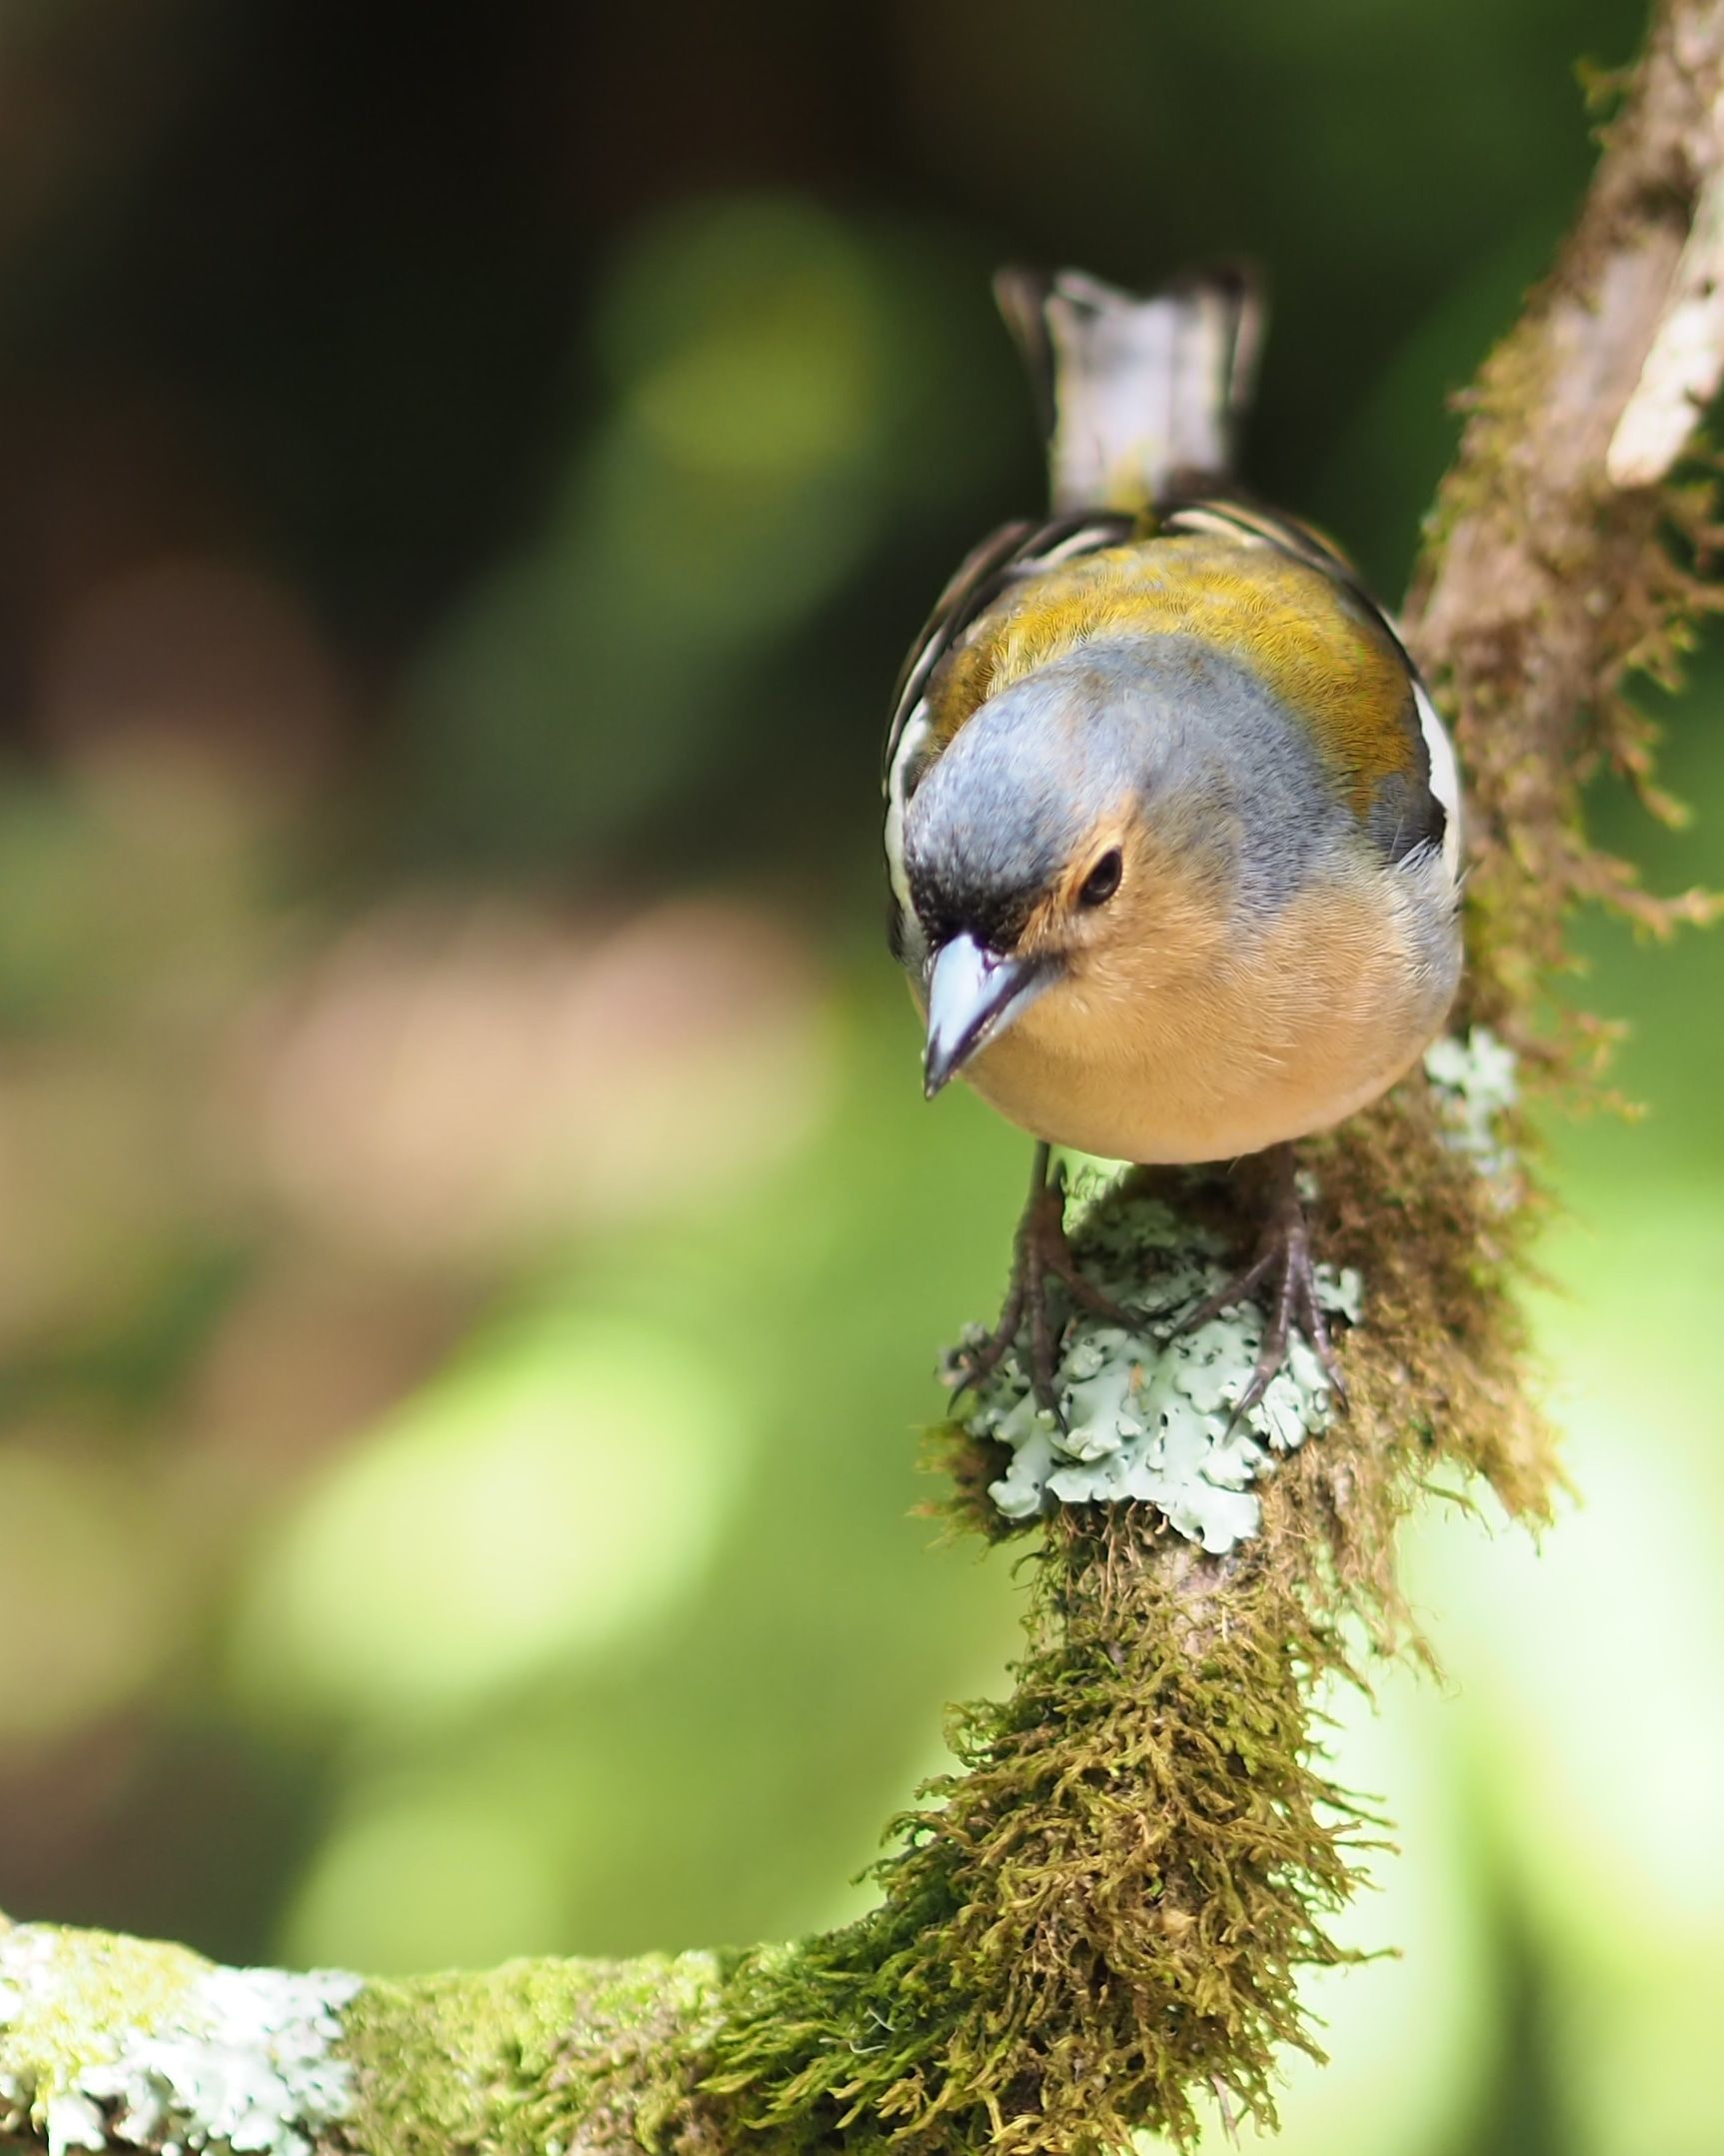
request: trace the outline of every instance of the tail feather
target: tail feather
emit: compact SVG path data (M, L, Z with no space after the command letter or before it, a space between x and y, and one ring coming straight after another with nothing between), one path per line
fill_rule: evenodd
M1185 491L1225 480L1232 473L1237 425L1250 399L1263 324L1263 305L1256 279L1244 268L1230 266L1191 274L1150 297L1138 298L1072 270L1049 275L1011 267L995 277L995 299L1029 366L1048 443L1052 504L1055 510L1110 509L1143 511Z

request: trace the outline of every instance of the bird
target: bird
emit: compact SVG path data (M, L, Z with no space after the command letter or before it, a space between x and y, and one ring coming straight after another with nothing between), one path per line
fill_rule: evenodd
M1078 271L1001 270L994 296L1028 366L1048 452L1050 513L1000 526L965 557L908 653L894 695L882 769L890 944L924 1021L923 1083L930 1098L957 1076L1037 1144L999 1323L957 1363L958 1382L979 1385L1026 1331L1028 1380L1039 1403L1058 1419L1056 1299L1141 1331L1145 1321L1088 1282L1066 1238L1054 1146L1145 1165L1254 1162L1261 1189L1255 1244L1241 1269L1181 1320L1188 1327L1250 1298L1264 1310L1260 1349L1234 1415L1260 1399L1301 1331L1344 1407L1345 1381L1323 1312L1293 1142L1362 1110L1408 1071L1442 1029L1462 975L1460 779L1451 742L1395 626L1341 550L1309 524L1259 504L1235 477L1237 438L1251 395L1265 312L1254 272L1220 264L1140 297Z

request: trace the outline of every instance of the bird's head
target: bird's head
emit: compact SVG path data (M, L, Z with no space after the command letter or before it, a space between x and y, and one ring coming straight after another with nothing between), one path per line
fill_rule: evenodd
M1036 670L983 705L959 731L910 797L903 819L903 867L921 944L918 995L926 1013L925 1085L929 1095L1034 1008L1037 1031L1073 1024L1122 999L1153 992L1158 977L1202 960L1226 922L1233 817L1225 771L1206 757L1168 700L1101 651L1090 651Z

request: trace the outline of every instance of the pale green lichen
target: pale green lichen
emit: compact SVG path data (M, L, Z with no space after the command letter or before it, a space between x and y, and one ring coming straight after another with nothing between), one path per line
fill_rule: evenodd
M1327 1426L1334 1408L1329 1382L1311 1347L1295 1332L1286 1362L1258 1403L1235 1413L1255 1366L1265 1321L1255 1301L1240 1302L1190 1331L1177 1331L1179 1320L1230 1276L1222 1239L1151 1197L1113 1199L1117 1177L1088 1162L1069 1179L1068 1220L1081 1237L1085 1274L1111 1298L1127 1305L1142 1295L1146 1272L1154 1305L1140 1331L1079 1314L1073 1322L1059 1365L1060 1421L1037 1405L1019 1352L1012 1350L978 1389L964 1423L970 1436L1009 1447L1011 1465L988 1489L995 1506L1010 1520L1027 1520L1059 1504L1140 1500L1154 1507L1179 1534L1218 1555L1259 1532L1262 1505L1250 1487L1284 1454ZM1318 1266L1318 1297L1324 1308L1356 1323L1360 1313L1359 1275Z
M272 1971L212 1968L180 1950L23 1925L0 1938L0 2132L34 2126L53 2156L72 2150L229 2151L264 2156L309 2156L319 2135L347 2116L352 2100L352 2071L337 2053L341 2010L361 1989L360 1978L335 1972L294 1975Z
M1443 1037L1426 1052L1423 1068L1432 1086L1444 1144L1468 1157L1488 1181L1503 1185L1505 1202L1511 1201L1518 1164L1515 1151L1505 1135L1505 1123L1520 1100L1515 1053L1487 1027L1475 1026L1463 1037Z

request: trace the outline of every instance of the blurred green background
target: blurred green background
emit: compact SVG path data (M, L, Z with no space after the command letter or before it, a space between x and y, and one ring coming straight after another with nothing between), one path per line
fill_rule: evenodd
M1223 9L968 0L595 10L241 0L61 0L0 15L0 1907L183 1937L212 1954L391 1968L769 1938L844 1919L882 1820L941 1759L941 1702L1004 1683L1016 1607L1007 1561L935 1544L914 1462L936 1346L996 1295L1026 1147L970 1099L919 1100L915 1031L879 935L876 761L883 702L903 644L956 555L992 518L1037 504L1037 445L986 278L1009 255L1147 281L1217 250L1255 254L1278 302L1251 467L1260 486L1343 534L1392 594L1456 427L1444 409L1561 231L1591 159L1574 61L1626 59L1640 22L1629 0L1263 0ZM1386 1678L1376 1720L1342 1707L1342 1779L1382 1794L1403 1841L1347 1930L1402 1952L1314 1988L1336 2064L1290 2076L1287 2148L1333 2156L1718 2156L1724 2121L1710 2020L1724 1989L1724 1456L1712 1355L1724 1262L1720 947L1647 952L1593 927L1591 1002L1635 1021L1620 1075L1653 1114L1552 1132L1563 1197L1538 1323L1583 1502L1535 1556L1521 1535L1433 1516L1408 1553L1451 1685ZM1724 668L1704 663L1671 720L1669 775L1700 819L1672 838L1601 798L1599 823L1664 886L1724 877Z

